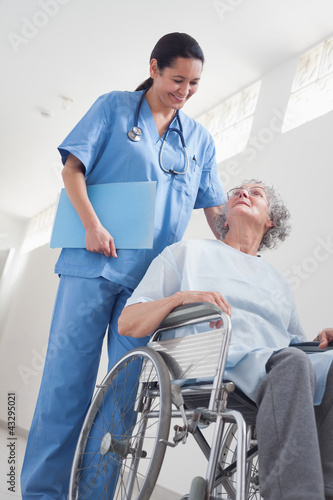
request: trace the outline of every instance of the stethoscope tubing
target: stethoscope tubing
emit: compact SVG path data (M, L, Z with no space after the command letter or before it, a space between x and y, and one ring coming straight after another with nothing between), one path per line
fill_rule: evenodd
M164 134L159 156L159 163L161 168L164 172L176 175L183 175L187 172L189 167L189 163L185 140L184 137L182 124L179 115L178 109L174 118L169 124L167 129ZM174 132L178 134L180 138L184 152L185 162L185 167L184 171L178 171L171 169L166 169L163 164L162 158L164 146L168 136L170 132ZM148 90L147 88L142 94L135 113L134 121L134 125L132 129L127 134L130 140L134 142L139 142L141 138L142 134L142 130L138 125L139 115L142 103L146 93ZM179 129L170 126L176 118L179 125Z

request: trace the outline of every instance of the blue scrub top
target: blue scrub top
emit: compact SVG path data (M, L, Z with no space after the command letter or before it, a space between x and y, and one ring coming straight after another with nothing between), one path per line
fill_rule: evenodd
M128 138L127 133L133 127L135 113L143 91L129 92L114 91L102 96L97 100L58 148L64 165L70 152L84 164L86 169L85 176L87 185L108 183L127 182L157 181L154 241L153 249L141 250L118 250L116 259L82 249L63 249L55 268L56 273L85 277L102 277L135 289L153 258L167 246L182 239L193 209L222 205L225 200L222 184L218 176L213 139L206 129L180 110L179 115L183 128L189 161L189 168L185 175L177 175L166 173L159 167L159 156L162 143L151 111L147 101L143 99L137 124L142 130L141 140L135 143ZM163 149L163 167L180 171L184 169L184 154L178 133L170 133ZM171 126L179 128L178 122L175 118Z

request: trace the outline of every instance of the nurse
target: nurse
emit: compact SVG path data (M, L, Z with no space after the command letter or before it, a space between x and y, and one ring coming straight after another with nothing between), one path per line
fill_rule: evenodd
M167 246L181 240L189 221L193 209L203 208L209 225L216 237L214 218L224 201L223 189L217 173L214 143L208 131L182 111L184 104L198 90L204 59L203 53L197 42L187 34L171 33L161 38L153 49L150 59L150 77L134 92L113 91L100 97L92 106L59 147L63 163L63 178L66 191L85 228L86 249L63 249L55 268L60 280L50 332L49 344L40 391L28 441L22 473L22 499L67 499L70 469L78 436L94 389L104 336L108 330L107 344L110 367L128 350L147 343L148 338L126 338L118 334L118 318L127 300L140 281L152 260ZM154 244L152 250L118 250L112 235L101 224L88 198L86 186L94 184L142 181L157 181L155 216Z

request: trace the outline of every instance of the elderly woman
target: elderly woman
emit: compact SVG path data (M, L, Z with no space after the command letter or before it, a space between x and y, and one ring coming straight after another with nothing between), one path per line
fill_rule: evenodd
M332 351L309 355L289 345L305 340L289 285L280 273L257 254L264 247L273 248L289 234L289 213L274 189L256 180L251 180L228 192L228 201L215 221L222 240L193 240L179 242L167 248L154 260L142 281L128 302L119 320L119 331L121 335L141 337L151 334L165 316L178 306L194 302L206 301L216 304L232 317L233 333L227 361L225 377L234 381L258 406L257 429L258 433L261 493L265 500L322 500L333 497L333 386ZM333 330L327 329L320 332L322 348L333 339Z

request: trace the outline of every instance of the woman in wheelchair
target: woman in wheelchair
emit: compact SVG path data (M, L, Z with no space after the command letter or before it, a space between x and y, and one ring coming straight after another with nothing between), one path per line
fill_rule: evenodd
M227 203L215 221L222 240L193 240L179 242L167 248L154 260L142 281L128 302L119 320L120 335L139 337L149 336L176 306L197 302L209 302L217 305L232 318L232 334L224 378L230 380L258 405L257 426L260 469L260 491L265 500L316 500L333 499L333 351L308 354L291 346L307 339L301 325L290 288L285 278L273 267L262 259L258 253L263 248L273 248L289 234L289 212L274 189L257 180L250 180L229 191ZM333 339L333 328L322 331L316 339L323 349Z

